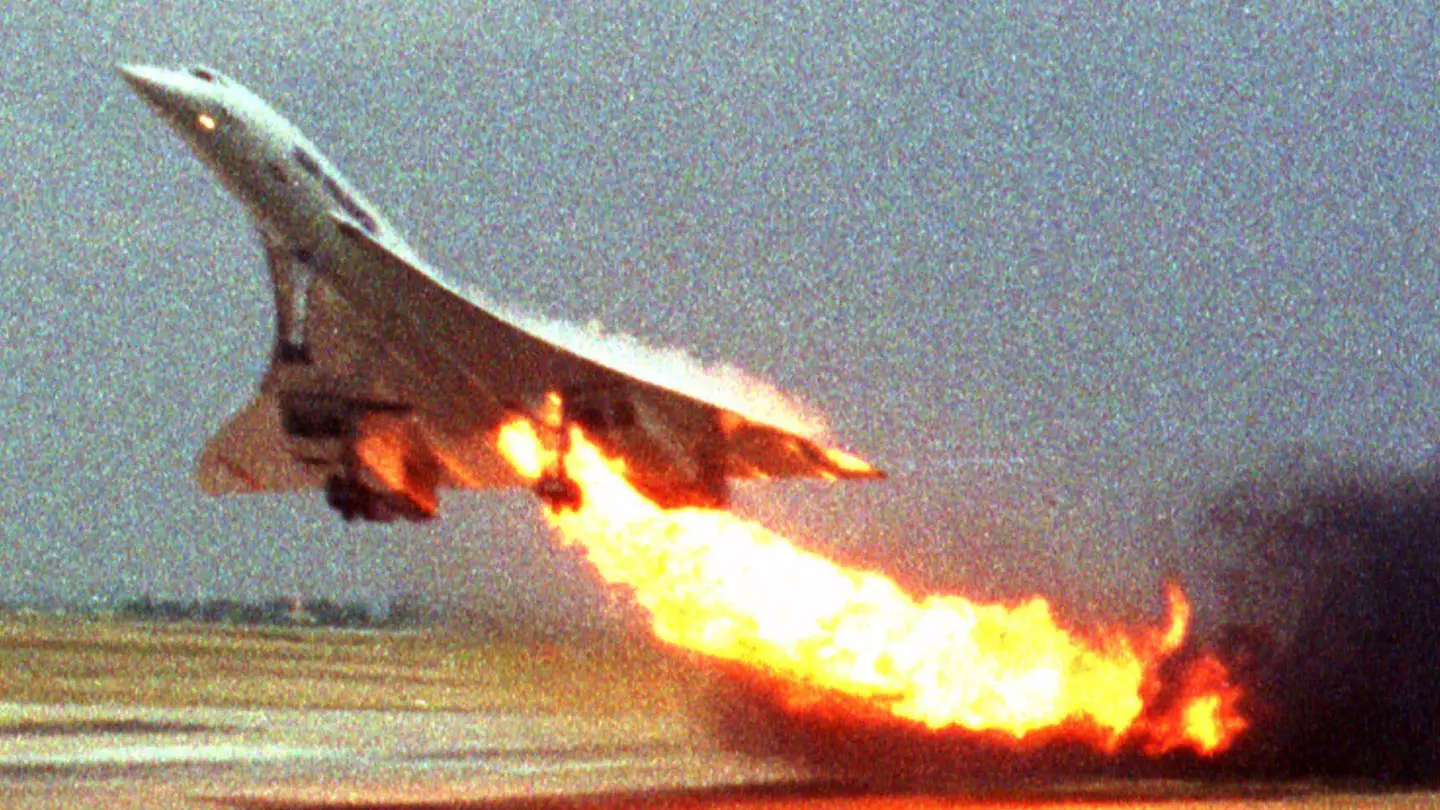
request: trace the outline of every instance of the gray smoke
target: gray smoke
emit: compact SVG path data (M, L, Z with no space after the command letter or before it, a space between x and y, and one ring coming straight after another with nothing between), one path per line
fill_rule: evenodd
M1247 768L1281 776L1325 776L1372 779L1387 783L1432 783L1440 781L1440 464L1407 471L1348 463L1304 452L1239 479L1216 498L1207 521L1218 542L1235 543L1247 552L1229 580L1230 613L1245 619L1224 632L1253 680L1258 726L1240 762Z

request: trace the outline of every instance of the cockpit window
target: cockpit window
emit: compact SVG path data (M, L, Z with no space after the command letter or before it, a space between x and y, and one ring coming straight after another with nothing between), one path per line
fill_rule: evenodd
M204 81L214 83L219 82L221 78L218 73L211 69L205 67L197 66L189 69L189 74Z

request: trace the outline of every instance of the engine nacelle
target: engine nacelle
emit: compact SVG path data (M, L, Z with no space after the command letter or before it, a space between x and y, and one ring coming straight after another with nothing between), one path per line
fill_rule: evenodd
M326 482L325 492L327 504L338 512L345 521L349 522L358 518L374 522L391 522L398 518L414 521L424 521L432 519L435 514L434 510L426 511L423 506L405 494L372 489L356 477L344 472L338 472L331 475Z
M389 403L315 394L289 395L282 403L283 426L291 438L306 445L314 462L332 465L335 470L325 481L326 502L348 521L358 519L385 522L401 519L417 521L432 519L438 510L437 486L440 480L440 466L406 408Z
M716 412L691 409L667 412L645 398L642 390L604 388L573 390L562 394L562 432L576 425L604 451L625 461L625 478L641 493L663 508L695 507L720 509L729 501L724 453L725 443ZM542 479L536 488L537 494L558 509L578 507L578 488L559 471Z

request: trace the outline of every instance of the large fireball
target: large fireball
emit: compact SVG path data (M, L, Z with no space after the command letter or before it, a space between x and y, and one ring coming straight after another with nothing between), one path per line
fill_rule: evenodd
M725 511L692 509L663 510L635 491L620 473L624 462L608 458L573 428L563 467L584 493L580 508L569 512L546 509L546 518L568 544L580 546L605 582L626 588L648 613L654 632L662 641L712 657L753 667L792 687L796 705L828 695L934 729L962 728L1023 741L1063 736L1086 740L1108 751L1132 740L1153 754L1185 746L1206 755L1224 750L1246 726L1236 707L1239 697L1222 664L1210 657L1193 661L1168 690L1160 681L1160 666L1184 644L1190 606L1177 586L1168 591L1169 617L1161 628L1110 629L1084 635L1062 627L1043 598L1013 606L979 603L957 595L914 596L878 573L848 568L803 549L758 524ZM503 427L498 440L503 453L523 475L536 479L553 463L529 422L519 418Z

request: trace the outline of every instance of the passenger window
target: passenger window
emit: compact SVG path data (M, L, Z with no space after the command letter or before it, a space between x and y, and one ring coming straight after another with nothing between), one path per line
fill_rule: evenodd
M372 235L378 235L378 226L375 220L367 213L357 207L351 214L361 226L363 228Z
M323 183L327 191L332 198L350 218L354 220L371 235L377 235L378 226L374 218L367 212L330 177L327 175L323 177Z
M296 149L293 154L294 159L301 167L304 171L314 177L320 178L321 174L320 168L316 159L303 149Z

